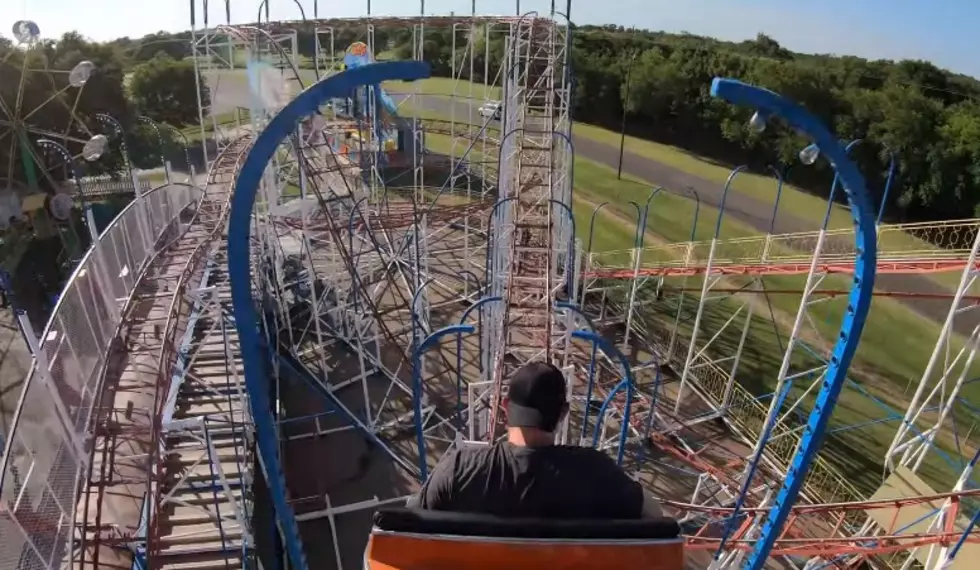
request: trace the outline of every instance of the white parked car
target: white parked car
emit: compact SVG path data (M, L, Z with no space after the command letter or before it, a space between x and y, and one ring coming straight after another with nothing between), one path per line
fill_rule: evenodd
M500 120L502 112L502 103L495 101L490 101L481 106L479 110L480 115L486 118Z

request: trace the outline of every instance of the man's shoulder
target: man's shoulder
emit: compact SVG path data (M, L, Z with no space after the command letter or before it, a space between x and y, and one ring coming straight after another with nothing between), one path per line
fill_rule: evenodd
M554 453L570 456L585 462L605 464L612 462L612 458L600 451L591 447L567 445L554 445Z
M456 444L452 452L454 461L458 464L463 465L467 465L478 464L486 461L489 456L496 452L496 445L493 445L480 442L461 442Z
M615 463L609 455L590 447L567 445L556 445L534 449L516 449L507 442L503 441L491 444L476 442L464 442L456 445L453 451L455 461L462 465L480 464L489 461L494 457L501 456L505 458L523 451L538 453L544 453L547 457L559 458L563 461L571 461L588 466L607 467L611 466L615 467Z

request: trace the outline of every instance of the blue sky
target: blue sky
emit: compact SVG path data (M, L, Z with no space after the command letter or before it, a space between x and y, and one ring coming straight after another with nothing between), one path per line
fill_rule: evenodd
M795 51L861 55L870 58L913 58L930 60L943 67L980 77L980 0L826 0L822 3L787 0L573 0L572 17L576 23L612 23L672 31L682 31L734 40L749 38L762 31ZM73 29L100 40L126 35L137 37L160 29L173 31L188 28L190 0L2 0L6 5L0 13L0 32L8 35L14 20L24 18L35 20L47 37ZM319 0L320 17L360 15L366 13L367 0ZM371 0L374 15L407 15L420 13L420 0ZM472 0L425 0L426 14L470 13ZM517 0L475 0L478 14L514 14L517 10ZM260 0L232 0L232 17L235 22L254 21ZM298 19L299 13L293 0L270 0L272 19ZM551 0L520 0L521 10L549 11ZM213 23L223 23L223 0L210 0ZM298 0L312 18L314 0ZM566 0L557 0L563 9ZM203 0L196 0L199 11Z

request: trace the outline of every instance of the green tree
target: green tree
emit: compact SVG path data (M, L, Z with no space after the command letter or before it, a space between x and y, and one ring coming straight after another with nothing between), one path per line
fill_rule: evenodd
M571 103L573 119L619 130L624 112L628 114L627 128L631 134L678 146L718 161L761 169L768 163L793 164L805 140L776 120L761 134L745 128L751 112L711 97L708 89L714 76L731 77L769 88L798 101L834 129L841 139L865 139L852 155L861 168L871 190L880 201L890 152L898 158L899 170L887 213L920 220L980 215L980 80L951 72L924 61L867 60L859 57L793 53L765 34L740 42L728 42L687 33L673 34L608 25L574 27L571 57L574 90ZM467 48L456 30L456 73L469 74L469 66L459 64L473 53L475 81L499 79L505 53L503 34L492 33L487 40L484 27L477 26L474 47ZM450 28L426 27L423 50L435 76L451 75L454 35ZM398 59L412 59L418 39L410 28L391 31L376 30L375 45L392 49ZM828 196L833 171L821 160L816 167L793 169L792 180L818 195ZM119 40L117 48L137 53L135 60L156 53L156 46L184 36L156 34L139 42ZM366 41L362 25L334 27L334 45L339 51L354 41ZM311 56L315 45L314 24L298 26L299 52ZM628 101L626 95L626 74L634 54ZM184 109L197 109L192 87ZM169 120L144 108L152 117Z
M193 62L186 60L175 60L162 53L148 62L135 66L129 85L133 100L139 112L156 121L168 123L177 126L192 124L198 120L198 87ZM210 105L210 92L207 85L201 84L200 104L206 106Z
M29 143L43 137L59 139L74 155L81 152L82 141L104 129L95 119L96 113L105 113L124 121L129 111L123 84L123 66L117 50L113 47L88 41L76 33L68 33L56 40L43 40L30 49L15 48L7 41L0 41L0 98L10 113L19 108L16 118ZM61 160L36 148L25 154L23 144L12 145L8 142L0 147L0 186L22 187L35 174L40 175L43 169L38 165L24 167L36 162L35 158L59 165ZM81 162L86 174L98 174L118 171L123 163L118 153L106 152L100 160L92 163ZM84 86L78 87L68 85L69 70L82 61L92 62L94 71ZM38 181L42 189L49 189L67 174L63 168L52 168L49 176L39 176ZM57 136L70 133L71 138ZM9 174L10 180L2 180Z

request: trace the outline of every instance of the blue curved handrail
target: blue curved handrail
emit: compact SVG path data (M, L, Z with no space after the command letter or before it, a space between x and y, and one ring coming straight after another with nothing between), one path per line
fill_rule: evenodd
M429 77L431 67L425 62L405 61L375 64L339 73L322 80L301 93L275 116L258 136L240 170L231 202L228 230L228 269L236 327L240 340L246 388L249 394L259 453L266 471L266 478L287 554L294 569L304 570L308 568L294 512L288 503L278 450L276 431L271 409L261 339L257 325L259 316L253 303L251 287L250 242L251 217L260 180L265 169L281 142L291 136L297 122L307 115L316 112L325 100L340 97L361 85L378 84L391 80L410 81Z
M416 442L419 455L419 482L425 482L428 477L427 453L424 436L424 423L422 415L422 400L423 390L421 356L432 346L439 342L442 337L452 334L460 336L476 331L474 325L462 324L456 324L447 326L432 333L417 345L413 344L412 359L412 374L413 412L416 436Z
M571 337L588 341L601 350L609 357L618 360L623 369L622 383L618 384L604 402L599 414L603 414L612 395L625 386L626 390L626 401L624 407L622 424L616 462L621 466L625 455L625 447L629 431L631 409L636 386L629 361L623 353L611 343L594 331L585 329L580 329L573 332ZM601 424L602 416L597 417L597 429ZM592 356L593 363L596 355L594 350ZM586 406L591 403L587 401Z
M819 120L797 104L771 91L730 79L715 78L711 87L711 95L735 104L751 106L768 116L780 116L797 130L809 135L834 167L844 188L855 224L855 243L856 255L853 280L847 308L824 380L785 479L745 566L746 570L762 570L796 500L810 465L818 450L846 377L846 373L856 350L871 305L876 268L877 250L875 219L863 177L838 141Z
M714 231L713 238L715 240L719 239L724 214L727 200L732 184L737 175L748 169L748 165L740 165L732 170L729 175L724 186L723 192L719 208L719 211Z

